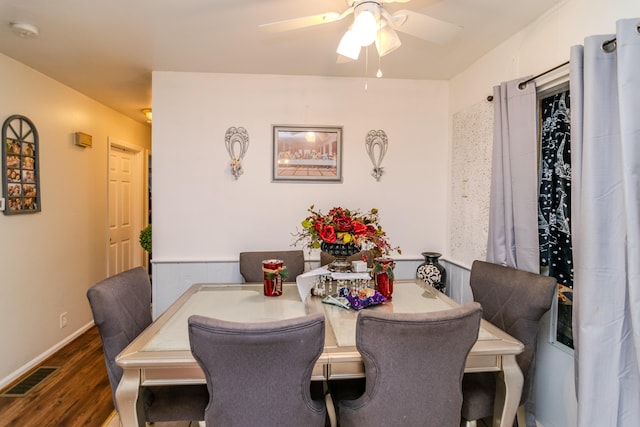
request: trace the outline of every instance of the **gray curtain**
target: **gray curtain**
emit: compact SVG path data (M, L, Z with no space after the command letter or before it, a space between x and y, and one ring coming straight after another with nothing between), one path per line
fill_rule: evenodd
M537 190L538 184L538 153L536 113L536 90L534 82L530 82L520 89L518 84L527 78L523 78L494 86L494 135L487 256L487 261L535 273L539 273L538 212Z
M579 426L599 426L636 427L640 421L640 125L640 19L618 20L616 35L593 36L585 39L584 46L574 46L571 51L572 141L572 216L574 259L574 328Z

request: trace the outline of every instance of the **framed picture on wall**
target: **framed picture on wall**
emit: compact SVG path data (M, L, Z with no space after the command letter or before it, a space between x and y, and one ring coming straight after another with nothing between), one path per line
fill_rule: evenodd
M2 128L2 172L4 179L4 197L6 198L5 215L34 213L41 211L40 198L38 146L38 133L33 123L26 116L14 115L6 119Z
M305 126L273 125L273 181L305 181L342 182L342 127L332 126Z

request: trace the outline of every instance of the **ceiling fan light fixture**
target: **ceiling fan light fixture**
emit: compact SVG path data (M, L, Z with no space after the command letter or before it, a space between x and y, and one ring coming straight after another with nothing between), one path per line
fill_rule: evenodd
M340 42L336 52L340 55L354 60L358 59L361 48L356 36L350 28L343 36Z
M378 4L373 2L368 3L363 3L357 6L354 11L355 18L352 30L357 36L360 46L369 46L375 41L378 29L379 29L380 13Z
M144 108L146 109L142 109L141 111L145 116L147 120L147 123L151 123L152 121L152 109L148 108Z
M386 25L379 30L378 35L375 41L376 47L378 53L381 57L386 55L394 51L400 47L401 43L400 39L395 30L393 30L390 26Z

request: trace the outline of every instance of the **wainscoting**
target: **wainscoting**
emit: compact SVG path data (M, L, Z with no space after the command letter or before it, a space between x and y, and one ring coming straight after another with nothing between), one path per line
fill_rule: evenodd
M239 260L222 260L218 261L204 260L153 260L152 268L153 286L153 318L156 318L165 310L184 292L193 284L202 283L238 283L243 281L239 271ZM472 302L472 295L469 286L469 268L458 262L441 258L441 262L447 270L447 293L451 298L460 303ZM425 259L396 259L395 276L398 280L416 278L416 269ZM306 271L319 267L319 259L306 261Z
M470 271L470 267L455 261L441 258L440 260L447 272L447 293L450 298L461 304L469 303L473 301L473 296L469 285Z

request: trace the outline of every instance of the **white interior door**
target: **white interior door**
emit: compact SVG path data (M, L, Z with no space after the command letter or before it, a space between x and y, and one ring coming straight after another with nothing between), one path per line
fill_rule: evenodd
M111 143L109 154L109 182L108 186L109 208L109 276L116 274L141 264L141 249L138 243L138 237L141 227L143 214L142 209L143 202L141 189L143 180L142 169L138 163L140 164L141 152L118 144Z

